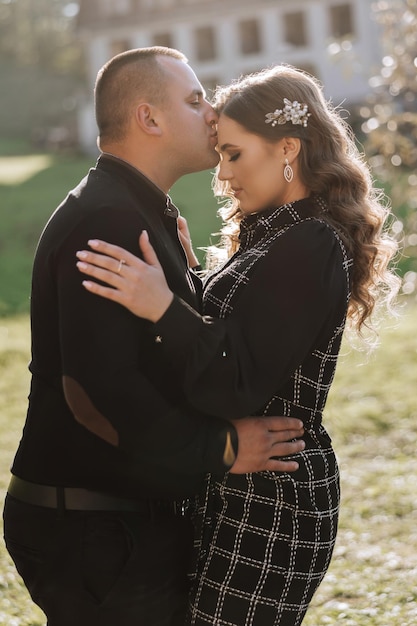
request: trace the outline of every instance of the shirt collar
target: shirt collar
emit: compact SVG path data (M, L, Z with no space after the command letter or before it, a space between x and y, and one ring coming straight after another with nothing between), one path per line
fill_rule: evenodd
M179 214L178 208L173 203L171 197L167 194L147 176L144 173L129 162L117 156L107 152L102 152L98 159L98 163L101 162L111 161L119 164L134 174L134 176L142 182L146 183L160 198L164 202L165 208L164 214L169 217L177 218Z

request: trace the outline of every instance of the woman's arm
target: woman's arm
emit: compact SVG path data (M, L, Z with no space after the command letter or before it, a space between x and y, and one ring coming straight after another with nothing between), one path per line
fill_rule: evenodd
M142 261L137 257L121 247L90 239L90 247L108 255L87 252L77 253L77 257L92 261L94 265L82 263L78 265L80 270L108 283L114 287L107 287L90 281L87 287L88 291L96 293L104 298L123 304L133 312L144 309L149 309L153 300L155 308L163 309L156 293L161 292L165 298L174 298L166 283L162 269L148 241L147 234L143 233L141 237L141 248L148 263ZM265 419L256 424L253 418L234 421L239 441L238 456L230 471L236 473L269 469L273 471L295 471L299 465L294 461L282 461L271 457L288 456L295 454L303 449L305 442L293 440L303 436L302 423L290 418L270 417L265 432ZM153 295L143 295L142 300L137 295L138 291L146 292L145 286L149 280ZM200 321L200 316L193 310L193 314ZM121 259L127 262L120 264ZM144 303L142 308L140 302Z
M231 417L241 417L257 410L294 371L310 348L328 316L339 307L341 324L347 302L347 285L340 249L332 232L325 224L309 222L287 230L258 264L256 272L252 275L231 315L225 320L202 317L168 290L159 263L144 233L139 241L146 263L126 257L128 268L123 266L121 276L117 275L118 259L124 251L104 243L93 244L97 250L113 255L105 259L85 252L85 259L107 269L82 265L81 270L113 285L113 290L91 282L84 286L91 291L119 302L135 313L157 322L155 334L163 338L161 347L179 371L183 371L185 393L192 404L202 409Z

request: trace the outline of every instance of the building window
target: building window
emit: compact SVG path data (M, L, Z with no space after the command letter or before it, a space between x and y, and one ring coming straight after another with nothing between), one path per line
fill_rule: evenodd
M110 42L110 51L111 57L130 49L131 47L131 43L127 40L114 40Z
M155 8L162 9L171 7L176 5L176 0L157 0L155 3L155 0L151 0L150 4L153 9L153 5L155 5Z
M300 47L306 46L308 43L305 14L302 10L295 12L287 13L283 15L284 33L285 42L293 46Z
M101 0L101 7L104 13L108 16L112 16L123 15L128 14L131 10L131 0L117 0L116 2L113 0Z
M157 33L153 35L153 45L156 46L161 46L171 48L173 47L173 42L171 33L167 32L163 32L161 33Z
M242 54L251 54L261 52L261 40L259 22L254 19L246 20L239 22L239 29L240 47Z
M138 7L139 11L144 10L158 12L163 9L175 6L177 0L136 0L136 6ZM115 0L110 0L113 2Z
M202 61L212 60L216 58L216 50L215 33L214 28L209 26L210 27L201 27L196 29L194 34L195 36L196 50L197 60Z
M331 36L336 39L348 36L352 36L354 34L353 19L353 12L352 5L348 3L345 4L330 6L330 22Z

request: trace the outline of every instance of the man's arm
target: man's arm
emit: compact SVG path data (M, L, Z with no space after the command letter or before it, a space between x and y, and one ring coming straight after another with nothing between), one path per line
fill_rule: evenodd
M83 289L74 263L75 252L88 237L93 229L107 235L110 229L115 230L113 212L101 211L101 223L98 227L94 220L84 222L71 232L58 258L52 262L55 271L59 273L58 287L61 315L63 371L66 383L66 397L76 420L86 428L126 454L145 477L152 474L155 480L165 481L169 477L185 484L192 475L208 472L220 473L229 470L235 461L234 471L247 472L271 467L270 454L289 454L288 444L276 447L273 442L283 441L281 432L278 437L271 432L266 423L258 418L248 419L236 435L236 427L228 421L190 409L175 406L158 391L146 374L149 354L156 350L153 334L148 332L147 322L134 317L122 307L94 296ZM226 462L223 458L228 437L238 441L235 451L237 458ZM118 237L134 231L125 224ZM290 453L301 444L289 444ZM169 380L162 380L161 384L174 384Z

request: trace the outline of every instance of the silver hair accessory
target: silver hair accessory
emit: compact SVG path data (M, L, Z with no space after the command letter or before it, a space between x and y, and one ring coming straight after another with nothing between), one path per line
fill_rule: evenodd
M282 125L289 121L294 125L300 125L307 127L308 118L312 115L308 111L308 104L301 104L297 101L292 102L285 98L284 99L284 105L283 109L277 109L272 113L265 114L265 123L270 123L273 127L278 124Z

